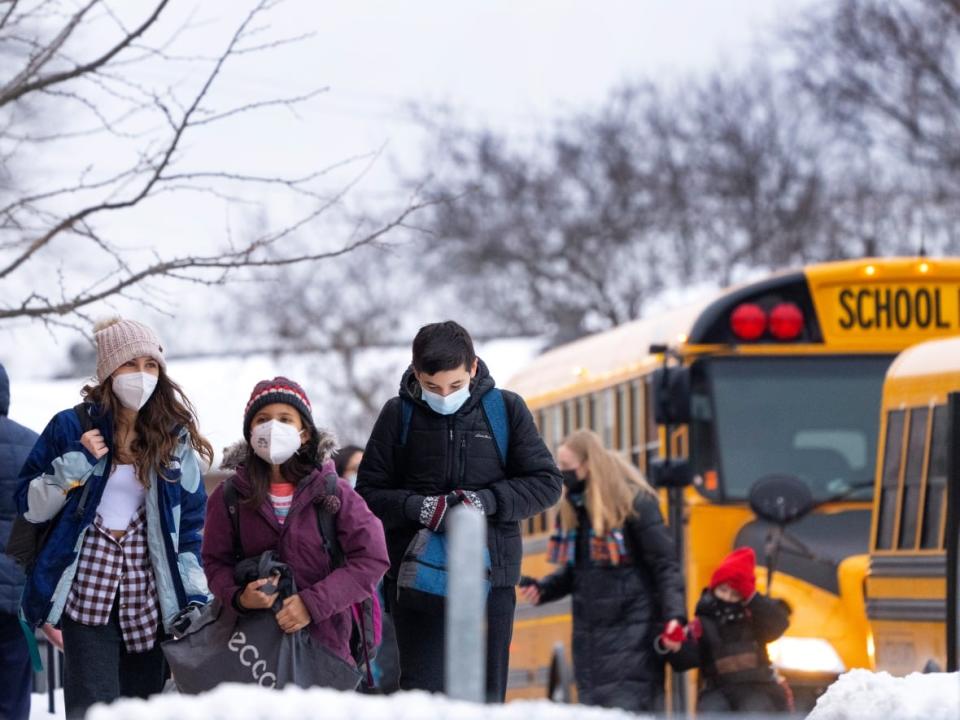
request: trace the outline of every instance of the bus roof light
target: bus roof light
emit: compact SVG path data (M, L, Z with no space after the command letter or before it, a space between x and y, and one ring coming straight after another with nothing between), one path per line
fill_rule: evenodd
M777 339L783 341L793 340L800 336L804 326L804 320L803 313L797 305L791 302L782 302L775 306L770 313L769 320L770 332Z
M767 322L767 315L760 306L754 303L743 303L734 309L730 317L730 326L735 336L741 340L752 341L759 339L766 330Z

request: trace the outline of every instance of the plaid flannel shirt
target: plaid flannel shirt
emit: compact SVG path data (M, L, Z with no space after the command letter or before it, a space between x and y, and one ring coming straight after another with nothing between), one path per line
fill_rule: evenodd
M117 541L103 525L99 514L86 536L81 550L76 574L65 609L68 616L76 622L91 626L102 626L108 624L115 600L118 604L119 624L127 651L133 653L145 652L153 647L157 638L159 615L156 585L148 550L145 509L142 505L122 537Z

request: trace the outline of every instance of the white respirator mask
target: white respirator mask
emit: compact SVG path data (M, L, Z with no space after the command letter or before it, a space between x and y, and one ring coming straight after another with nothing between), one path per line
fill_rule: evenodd
M112 380L112 390L122 405L130 410L139 411L148 401L152 395L158 383L158 377L149 373L137 372L115 375Z
M251 432L250 444L256 455L272 465L281 465L291 458L301 447L301 431L291 424L273 420L254 426Z

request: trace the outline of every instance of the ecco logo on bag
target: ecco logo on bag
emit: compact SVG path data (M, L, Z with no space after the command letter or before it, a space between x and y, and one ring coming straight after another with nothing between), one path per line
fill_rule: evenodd
M237 653L239 661L243 666L251 668L252 677L261 687L276 688L277 679L275 674L266 670L267 662L259 657L259 652L255 645L248 643L244 632L238 631L233 634L228 643L228 648L233 652Z

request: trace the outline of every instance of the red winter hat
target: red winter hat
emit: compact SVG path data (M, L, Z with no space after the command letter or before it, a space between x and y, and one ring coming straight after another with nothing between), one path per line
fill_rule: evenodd
M735 550L724 558L713 574L710 581L710 590L714 589L719 585L725 583L738 592L746 600L754 594L756 587L755 570L756 560L754 550L748 547L743 547Z
M274 403L284 403L290 405L298 410L304 418L312 424L312 406L303 388L297 383L283 376L278 376L270 380L266 380L256 383L244 412L243 430L245 439L249 441L251 433L251 426L254 416L262 407Z

